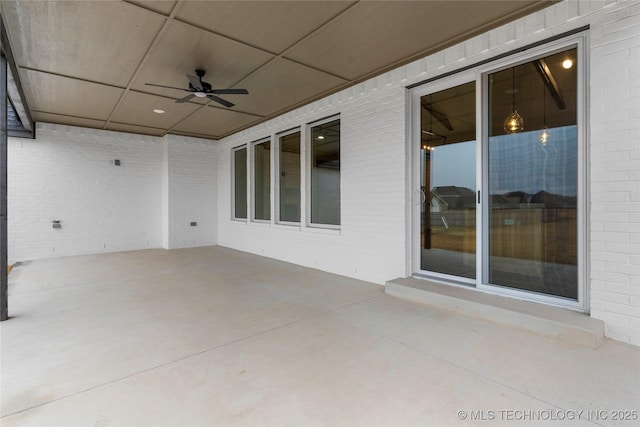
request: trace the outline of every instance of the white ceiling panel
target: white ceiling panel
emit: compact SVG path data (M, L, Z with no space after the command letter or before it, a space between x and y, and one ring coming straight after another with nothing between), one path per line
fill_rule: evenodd
M217 139L231 133L239 127L246 127L260 120L262 118L251 115L235 112L236 111L221 108L205 107L197 112L175 127L170 133L196 134L202 136L206 136L213 139Z
M440 49L474 35L489 25L502 23L504 15L517 13L537 2L524 0L515 2L451 1L362 1L285 53L286 57L351 80L355 80L387 68L392 64L399 64L418 54Z
M148 135L155 136L162 136L166 134L166 129L161 129L149 127L131 125L127 124L120 123L110 122L106 129L114 131L131 133Z
M150 95L143 93L129 91L125 96L118 108L111 118L112 121L120 123L157 128L161 128L167 130L193 113L202 106L186 102L184 103L177 103L172 99L154 95ZM165 113L156 113L152 110L161 110Z
M299 104L316 94L329 91L347 83L346 81L285 59L279 58L269 63L243 81L239 85L248 89L250 96L238 97L229 100L236 103L236 109L254 114L271 115Z
M158 88L145 85L145 83L151 83L175 87L188 88L188 81L185 74L195 75L195 69L201 68L205 70L206 74L203 80L208 82L215 88L229 88L240 79L270 60L273 56L256 49L196 28L190 25L174 21L153 50L133 85L133 89L179 98L183 97L186 93L176 90Z
M169 15L172 11L178 0L128 0L129 2L140 6L157 12L165 15Z
M45 73L29 70L23 70L22 74L30 84L24 88L28 104L32 111L36 111L92 119L107 120L110 114L124 91L123 89Z
M182 4L177 13L177 18L225 36L276 54L280 53L355 3L354 1L214 1L204 2L190 1Z
M34 112L34 120L36 121L82 127L91 128L102 129L106 122L102 120L87 119L78 117L70 116L65 116L57 114L46 113L42 112Z
M14 53L19 66L123 87L127 85L142 58L164 23L163 17L127 3L112 1L3 1L3 15L9 15L11 19L5 19L10 35Z
M131 91L129 91L112 117L111 120L115 122L155 128L162 128L167 130L200 108L197 104L187 103L176 103L173 99ZM160 114L154 112L155 109L162 110L165 112Z

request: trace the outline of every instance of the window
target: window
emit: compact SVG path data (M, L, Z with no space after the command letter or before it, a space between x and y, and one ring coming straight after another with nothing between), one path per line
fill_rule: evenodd
M247 151L246 146L242 148L238 148L233 151L233 193L234 197L233 210L233 218L238 219L247 219Z
M301 131L295 131L295 132L279 136L278 141L278 170L277 177L279 182L278 187L279 202L278 209L278 220L281 222L299 223L301 214Z
M341 223L340 124L340 116L333 116L307 125L304 129L293 129L275 135L273 139L266 138L237 147L232 150L232 218L238 220L249 220L256 223L292 225L296 225L302 230L308 227L332 229L339 229Z
M310 193L310 224L340 226L340 119L331 118L318 124L314 124L310 133L310 181L309 185Z
M253 151L253 219L260 221L269 221L271 217L270 211L271 207L270 199L271 195L271 181L270 177L271 169L271 141L263 141L253 144Z

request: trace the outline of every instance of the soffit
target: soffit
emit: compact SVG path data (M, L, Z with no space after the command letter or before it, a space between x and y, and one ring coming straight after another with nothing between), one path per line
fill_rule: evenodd
M549 5L553 2L545 0L501 1L380 1L328 1L324 2L250 1L22 1L4 0L0 5L29 109L36 120L54 117L57 123L86 123L92 127L128 129L153 135L170 133L201 136L216 139L229 135L385 71ZM151 83L187 89L186 74L194 75L196 67L207 70L203 79L217 89L247 88L251 94L220 96L237 105L228 109L206 99L194 98L186 103L167 106L188 92L144 85ZM166 113L158 117L152 111L164 104Z

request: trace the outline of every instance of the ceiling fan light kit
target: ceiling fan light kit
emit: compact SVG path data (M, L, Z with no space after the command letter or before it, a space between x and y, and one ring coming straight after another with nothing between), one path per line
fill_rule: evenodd
M195 71L197 76L186 75L186 77L189 82L189 88L187 89L150 83L145 83L146 85L190 92L190 94L175 101L177 103L184 103L195 97L203 98L207 98L228 108L234 107L232 106L236 105L215 95L245 95L249 93L247 89L213 89L210 83L202 81L202 77L206 74L206 71L201 69L196 69Z

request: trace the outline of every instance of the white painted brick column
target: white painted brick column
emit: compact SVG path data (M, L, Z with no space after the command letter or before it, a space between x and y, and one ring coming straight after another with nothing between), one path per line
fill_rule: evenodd
M169 249L213 245L217 243L217 182L215 141L171 135L167 135L163 140L162 189L162 247Z

